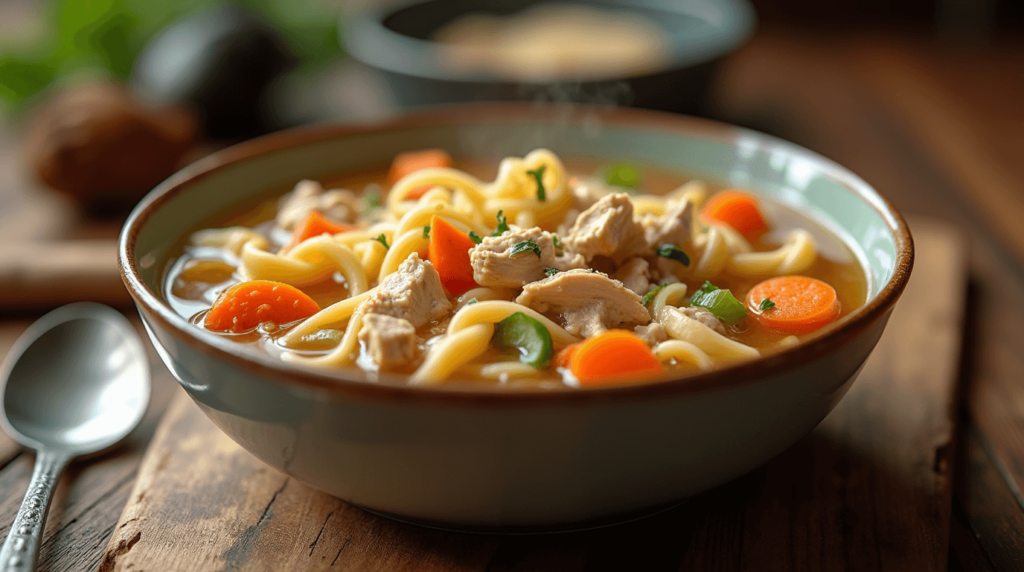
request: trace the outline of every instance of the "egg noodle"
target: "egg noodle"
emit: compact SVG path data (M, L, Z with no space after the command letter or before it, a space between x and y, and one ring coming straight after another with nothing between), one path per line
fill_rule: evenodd
M430 168L416 171L398 180L390 190L377 222L367 227L331 235L327 234L276 250L263 235L243 227L198 231L191 236L192 244L219 247L237 257L240 271L249 280L273 280L301 288L341 274L349 295L294 326L276 341L287 350L303 350L309 336L327 327L345 330L338 345L324 354L312 356L307 352L284 351L283 359L318 367L331 368L354 364L361 352L358 337L364 314L364 302L377 293L378 287L413 253L425 254L430 240L424 228L437 215L462 231L491 236L499 212L520 227L558 228L573 208L574 200L566 170L560 159L548 149L538 149L521 158L502 159L496 179L488 183L455 168ZM443 334L428 340L426 358L411 377L410 384L438 384L461 372L489 378L511 378L537 376L537 370L520 362L470 363L488 349L497 323L518 311L535 319L549 330L555 350L581 340L554 321L530 308L512 301L516 294L512 289L477 287L454 299L455 310ZM724 271L750 277L795 274L807 269L816 260L817 248L810 232L795 229L783 245L770 252L756 252L742 235L726 226L695 222L689 276L709 279ZM662 288L647 305L652 317L664 326L670 339L655 346L654 353L659 360L706 370L723 361L758 357L758 350L735 341L684 315L677 306L685 303L686 285L679 283ZM630 196L636 216L661 216L678 203L689 201L699 208L708 196L704 183L692 181L667 194ZM428 188L416 200L407 200L411 192ZM546 196L539 200L537 178L541 179Z

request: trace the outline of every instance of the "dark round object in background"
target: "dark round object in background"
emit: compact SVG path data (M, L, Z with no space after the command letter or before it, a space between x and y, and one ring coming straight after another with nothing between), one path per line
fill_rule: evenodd
M263 108L267 87L278 76L292 68L296 61L282 39L270 25L250 13L235 6L223 5L197 13L169 26L150 43L139 57L133 72L132 88L146 101L161 104L183 104L191 106L199 114L205 136L214 139L230 139L247 137L266 132L271 128Z
M706 97L717 62L745 42L754 29L756 17L752 6L745 0L718 0L714 2L690 2L679 0L560 0L560 4L576 4L610 11L635 13L658 25L669 38L669 60L663 69L643 74L594 80L560 79L548 82L517 82L476 72L454 71L442 64L444 48L431 38L438 31L461 17L472 14L509 16L545 3L538 0L408 0L398 6L392 4L358 15L347 21L343 36L346 49L354 58L381 71L400 105L413 106L454 102L519 100L621 105L700 115L705 114Z

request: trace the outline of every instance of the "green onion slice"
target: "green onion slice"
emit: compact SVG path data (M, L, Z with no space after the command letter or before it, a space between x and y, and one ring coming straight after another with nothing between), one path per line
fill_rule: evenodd
M690 301L691 306L702 307L708 310L717 318L728 325L735 325L744 319L747 313L744 305L727 289L720 289L713 286L710 282L706 282L694 295Z
M537 320L521 312L516 312L496 324L495 332L492 343L500 349L515 349L520 352L520 362L539 368L547 367L554 355L552 338L547 328Z

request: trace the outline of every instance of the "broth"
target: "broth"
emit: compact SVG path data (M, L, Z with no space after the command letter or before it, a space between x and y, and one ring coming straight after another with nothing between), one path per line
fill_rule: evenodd
M749 245L756 252L768 252L780 248L794 229L801 229L810 234L817 249L816 258L799 274L815 278L833 287L840 306L840 319L865 303L867 284L863 269L850 249L836 236L811 219L789 208L761 199L760 206L772 229L750 240ZM237 256L221 246L207 246L185 243L168 263L164 281L164 295L173 310L201 328L210 308L225 290L248 279ZM490 364L520 364L520 352L499 349L492 344L477 357L457 369L448 383L499 384L508 387L551 387L579 383L567 369L553 367L528 369L510 365L516 374L497 374L486 371ZM254 330L241 333L222 333L254 352L263 352L279 359L285 352L308 357L329 355L341 338L348 324L347 319L319 329L317 335L289 348L282 347L282 339L298 323L284 324L264 323ZM248 227L269 240L271 250L283 246L289 236L274 225L278 202L276 198L223 217L217 227ZM734 326L724 326L726 337L757 350L762 355L773 352L795 341L792 334L763 327L754 316L749 316ZM322 308L346 299L351 294L341 271L299 288ZM379 170L347 175L325 182L324 188L354 189L363 194L380 192L386 204L387 172ZM640 169L644 194L663 195L687 182L687 177L655 169ZM745 301L749 290L769 276L746 276L726 270L710 279L718 288L730 290L737 300ZM426 354L443 339L453 312L417 328L417 354ZM464 161L456 164L458 168L487 181L496 175L496 164ZM602 168L593 161L567 161L568 173L588 177ZM372 372L377 366L364 341L360 343L358 359L340 369L356 366ZM662 362L669 373L697 372L691 364L669 359ZM424 363L422 358L388 368L395 373L412 374ZM683 274L681 282L687 286L687 299L706 281ZM563 321L563 314L541 312L556 322ZM540 224L542 229L554 231L557 224ZM456 313L464 306L454 295ZM712 195L720 189L708 185Z

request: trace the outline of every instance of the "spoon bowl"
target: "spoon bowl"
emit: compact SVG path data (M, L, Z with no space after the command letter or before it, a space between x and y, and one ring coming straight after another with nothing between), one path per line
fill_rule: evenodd
M21 445L37 450L36 464L26 497L0 553L0 571L33 569L37 560L39 536L45 521L45 514L61 471L72 458L101 451L112 446L128 435L141 419L148 405L150 394L148 358L141 342L128 320L111 308L97 304L79 303L62 307L46 315L28 328L11 350L0 369L0 426Z

